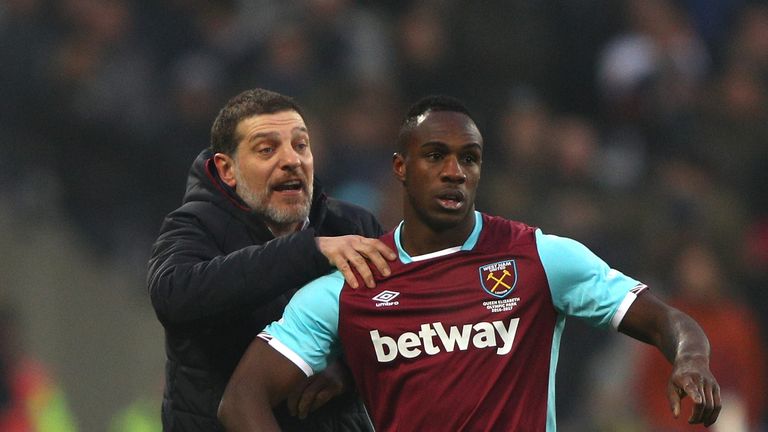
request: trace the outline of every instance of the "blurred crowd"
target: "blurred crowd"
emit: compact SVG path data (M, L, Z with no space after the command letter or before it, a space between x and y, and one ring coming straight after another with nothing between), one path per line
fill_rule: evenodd
M163 216L181 201L189 164L208 143L210 124L225 100L247 88L263 87L293 96L307 111L317 176L331 194L370 208L389 229L399 220L398 195L389 164L398 123L410 103L425 94L444 93L459 97L470 107L487 142L478 209L536 225L547 231L580 240L617 268L640 279L701 322L714 344L713 367L726 395L722 431L766 430L765 365L768 296L762 294L768 282L768 2L741 0L504 0L466 1L235 0L4 0L0 5L0 181L3 200L19 219L32 220L52 211L75 226L80 239L97 255L123 263L141 274ZM666 374L660 355L569 321L561 353L558 408L561 430L686 430L667 423L664 382L651 377ZM135 296L145 295L139 282Z

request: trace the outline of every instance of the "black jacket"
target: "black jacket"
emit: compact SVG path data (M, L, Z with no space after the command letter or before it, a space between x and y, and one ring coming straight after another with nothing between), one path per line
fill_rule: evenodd
M362 208L327 197L316 181L308 228L276 239L262 221L252 213L230 188L218 178L211 151L205 150L197 157L190 170L183 205L165 218L149 260L148 286L155 311L165 330L167 360L166 369L166 384L162 409L164 431L216 431L222 429L216 418L217 407L227 382L244 351L255 336L267 324L281 317L283 309L296 289L331 270L331 266L315 245L314 237L353 234L376 237L383 231L374 216ZM354 395L346 395L333 401L303 423L298 423L278 407L276 414L285 430L366 430L362 406Z

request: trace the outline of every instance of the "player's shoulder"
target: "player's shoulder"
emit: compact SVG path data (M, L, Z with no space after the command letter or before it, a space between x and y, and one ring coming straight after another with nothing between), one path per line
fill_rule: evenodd
M507 239L513 244L533 244L535 241L535 233L537 228L524 222L508 219L504 217L482 213L483 229L483 233L486 238L501 239Z
M535 232L536 244L540 259L544 265L545 269L567 273L579 273L596 267L600 267L603 263L589 248L579 241L566 237L559 236L554 234L547 234L538 229Z
M571 238L549 233L545 233L540 229L536 227L534 234L537 245L540 250L550 250L554 252L577 254L581 254L588 252L588 248L580 242Z
M381 241L388 246L394 250L395 248L396 250L395 233L395 229L391 229L391 230L385 233L378 238Z
M327 295L333 298L337 298L345 282L343 274L337 270L315 279L308 283L298 290L291 300L293 302L304 302L315 303Z

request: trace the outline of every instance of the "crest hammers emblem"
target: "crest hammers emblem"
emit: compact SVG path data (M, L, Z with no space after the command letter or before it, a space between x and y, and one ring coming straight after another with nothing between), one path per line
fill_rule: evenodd
M489 264L478 267L481 285L485 291L494 296L500 298L504 297L508 294L515 288L517 281L517 272L515 260L512 259Z
M487 277L487 280L493 280L496 282L492 288L490 290L491 292L495 292L499 285L502 285L508 289L512 288L508 284L504 283L504 278L510 275L509 271L505 269L503 272L502 276L499 278L494 277L494 273L490 272Z

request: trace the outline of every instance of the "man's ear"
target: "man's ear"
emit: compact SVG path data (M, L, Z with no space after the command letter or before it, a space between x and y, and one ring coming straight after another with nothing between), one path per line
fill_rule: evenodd
M224 183L233 188L236 186L235 169L235 163L231 156L224 153L214 153L214 163L220 177Z
M402 183L404 183L406 175L405 156L399 152L395 152L392 157L392 166L393 172L396 178Z

